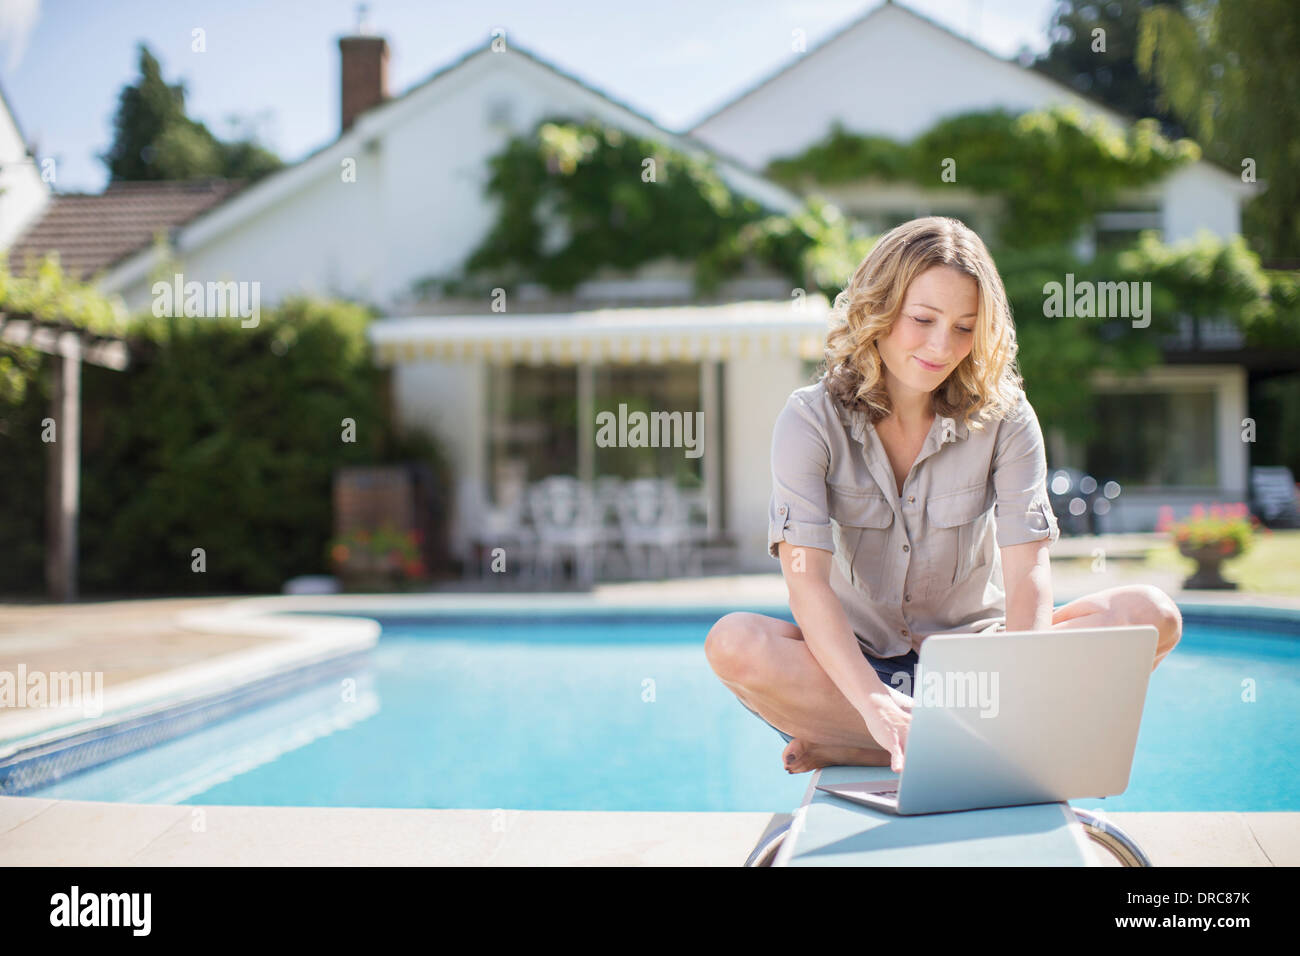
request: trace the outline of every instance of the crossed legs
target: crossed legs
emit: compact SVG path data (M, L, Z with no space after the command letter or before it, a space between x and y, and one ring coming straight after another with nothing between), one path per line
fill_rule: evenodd
M782 620L748 612L736 612L722 617L709 632L704 649L714 673L746 705L776 727L795 738L783 753L783 766L793 773L833 764L889 766L889 754L871 737L861 716L837 688L808 649L798 626ZM1174 602L1163 591L1148 585L1128 585L1097 591L1054 609L1052 628L1081 628L1137 624L1157 627L1156 666L1182 638L1182 618Z

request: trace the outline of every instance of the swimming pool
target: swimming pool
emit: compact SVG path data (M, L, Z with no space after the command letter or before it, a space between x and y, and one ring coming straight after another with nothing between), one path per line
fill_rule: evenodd
M783 740L740 706L710 671L703 652L704 635L724 609L617 609L559 613L543 610L406 617L369 614L383 625L379 644L350 671L159 745L76 774L26 795L68 799L187 804L573 810L788 811L800 803L809 775L789 775L779 766ZM1111 810L1300 811L1300 635L1253 626L1250 631L1185 612L1185 638L1151 677L1129 790L1118 797L1076 801L1076 806ZM788 610L755 609L789 619Z

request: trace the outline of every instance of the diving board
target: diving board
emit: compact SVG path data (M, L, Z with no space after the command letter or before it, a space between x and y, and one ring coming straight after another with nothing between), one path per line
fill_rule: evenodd
M897 778L887 767L833 766L814 772L801 806L794 813L790 828L771 864L777 866L1100 866L1086 831L1066 802L907 816L897 816L844 800L815 789L819 785Z

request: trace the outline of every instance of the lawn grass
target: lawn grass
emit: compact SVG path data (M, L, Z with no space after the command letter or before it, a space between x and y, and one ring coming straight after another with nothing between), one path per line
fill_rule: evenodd
M1300 596L1300 529L1274 529L1271 534L1257 531L1252 547L1240 556L1229 560L1222 565L1222 573L1225 578L1238 584L1240 591ZM1147 551L1146 564L1149 568L1176 570L1190 575L1195 569L1195 562L1180 555L1174 545L1170 544Z

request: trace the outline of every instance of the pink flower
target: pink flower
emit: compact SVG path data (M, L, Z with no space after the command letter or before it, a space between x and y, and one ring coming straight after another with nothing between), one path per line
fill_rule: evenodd
M1204 518L1206 513L1203 504L1199 503L1193 504L1192 513L1192 518L1198 520Z
M1158 532L1166 532L1175 521L1173 508L1168 505L1162 505L1159 510L1159 515L1155 530Z

